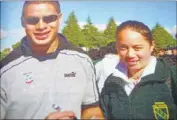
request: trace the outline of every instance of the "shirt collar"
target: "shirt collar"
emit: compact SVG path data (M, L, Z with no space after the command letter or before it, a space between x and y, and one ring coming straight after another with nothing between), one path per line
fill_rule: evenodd
M114 70L113 76L119 77L123 79L124 81L129 83L134 82L128 79L128 71L126 66L121 60L116 67L115 72ZM141 76L140 77L139 82L141 79L141 78L149 75L155 73L155 70L157 62L156 58L153 56L152 57L151 55L150 60L147 66L145 67L143 72Z
M31 48L30 46L31 42L30 44L31 40L30 42L25 35L24 39L23 37L21 42L22 43L21 46L21 48L25 56L32 56L34 57L42 60L52 58L56 58L56 57L58 54L60 50L66 49L70 47L71 45L62 34L58 34L59 45L56 51L52 53L47 54L44 56L37 56L33 53Z

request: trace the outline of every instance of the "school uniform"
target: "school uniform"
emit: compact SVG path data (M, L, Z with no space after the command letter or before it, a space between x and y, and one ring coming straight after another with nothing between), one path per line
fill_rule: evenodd
M162 60L158 60L154 57L151 57L149 64L146 66L139 80L129 80L127 76L127 70L125 66L122 62L119 62L117 69L114 73L109 76L105 82L105 84L100 97L100 106L103 112L105 118L110 119L173 119L177 119L177 107L176 100L177 92L176 68L176 66L169 66Z

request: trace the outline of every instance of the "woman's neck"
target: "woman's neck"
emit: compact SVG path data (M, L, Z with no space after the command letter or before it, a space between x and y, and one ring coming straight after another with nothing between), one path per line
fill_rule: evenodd
M144 70L144 68L140 68L142 69L134 70L128 70L128 78L130 79L139 80L139 79L141 76Z

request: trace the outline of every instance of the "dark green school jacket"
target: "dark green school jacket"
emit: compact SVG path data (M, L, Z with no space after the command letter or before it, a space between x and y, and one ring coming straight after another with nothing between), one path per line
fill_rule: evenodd
M105 83L104 87L100 96L100 106L103 112L105 118L110 119L172 119L176 120L177 118L177 107L176 100L177 102L176 96L177 98L176 69L176 65L169 66L162 60L158 60L154 74L148 75L142 78L139 84L137 84L129 96L128 97L125 91L121 85L122 79L111 75L108 77Z

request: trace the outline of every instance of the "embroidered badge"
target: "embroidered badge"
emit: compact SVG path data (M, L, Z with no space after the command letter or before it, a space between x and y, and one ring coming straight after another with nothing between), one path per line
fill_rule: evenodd
M153 108L154 115L157 120L165 120L169 119L169 115L168 106L163 102L154 102L156 103L152 106Z
M52 106L55 110L60 111L61 109L58 105L54 104Z
M23 76L24 74L25 83L30 84L33 82L32 76L32 72L28 72L30 73L24 73Z
M76 77L76 72L70 72L72 73L64 74L64 77Z

